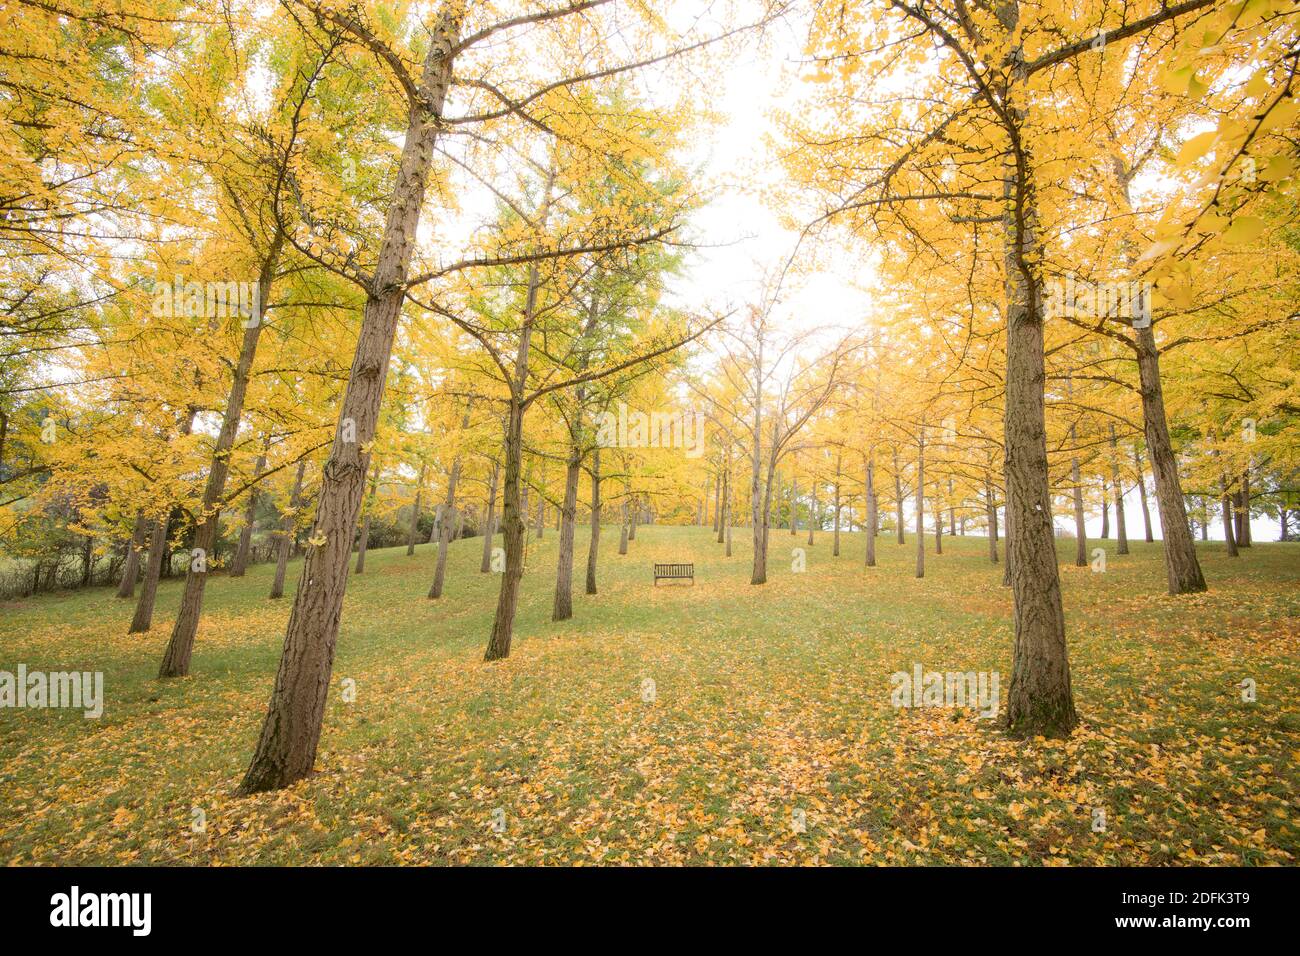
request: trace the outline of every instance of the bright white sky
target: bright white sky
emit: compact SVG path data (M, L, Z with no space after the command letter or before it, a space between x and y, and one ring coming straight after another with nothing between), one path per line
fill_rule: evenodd
M797 104L801 91L798 60L803 44L803 23L794 17L770 25L760 39L753 37L725 57L725 69L713 63L710 78L709 105L723 114L725 121L704 130L685 160L703 170L703 182L694 184L714 197L693 219L694 236L710 244L691 253L685 274L674 284L671 295L682 309L723 311L763 300L767 278L782 272L798 244L799 232L785 228L769 203L770 189L783 175L769 139L777 112ZM777 315L793 325L854 326L866 321L871 309L870 288L876 283L870 252L831 247L809 240L801 248L803 264L815 253L817 266L792 271L784 281ZM698 33L709 29L708 18L724 18L729 27L739 23L747 0L703 6L699 0L678 0L670 15L671 26L684 31L693 25ZM422 233L432 232L455 244L466 219L489 218L494 201L485 190L479 200L468 200L459 220L426 221ZM1126 495L1126 515L1130 538L1141 540L1143 523L1136 489ZM1260 540L1276 540L1277 522L1261 518L1252 523L1253 534ZM651 69L638 80L654 100L657 84L668 80ZM1155 535L1161 536L1151 477L1147 480ZM1100 517L1088 520L1090 538L1100 533ZM1072 517L1057 516L1058 528L1073 528ZM1222 540L1222 527L1212 522L1211 537ZM672 99L673 91L665 89L665 101Z

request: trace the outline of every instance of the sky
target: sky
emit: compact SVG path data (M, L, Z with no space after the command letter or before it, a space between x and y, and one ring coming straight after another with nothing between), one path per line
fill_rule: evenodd
M701 128L682 159L699 172L694 187L712 197L692 218L692 232L697 241L707 240L690 251L684 272L670 287L670 302L686 311L719 313L761 301L773 275L784 275L777 317L791 326L851 327L868 321L871 305L870 289L876 284L870 253L800 240L799 231L783 225L770 199L783 174L770 139L778 111L797 106L801 92L799 59L803 45L802 22L791 18L780 20L707 61L708 70L694 73L709 107L721 114L721 121ZM699 0L681 0L672 6L668 22L682 32L693 28L698 35L740 22L740 15L758 10L752 0L700 4ZM438 233L443 247L463 247L465 223L491 220L494 201L486 189L462 195L460 211L426 218L421 231L426 242ZM636 82L651 101L671 102L679 92L668 85L682 74L650 68ZM1143 524L1138 491L1130 488L1124 501L1129 536L1141 539ZM1258 540L1276 540L1279 526L1271 519L1255 519L1251 531ZM817 266L784 272L797 248L805 255L816 253ZM1152 478L1148 472L1147 485L1156 537L1161 534ZM1073 531L1073 517L1063 512L1056 516L1057 528ZM1086 522L1090 538L1100 534L1100 516ZM1211 522L1210 538L1222 540L1222 524Z

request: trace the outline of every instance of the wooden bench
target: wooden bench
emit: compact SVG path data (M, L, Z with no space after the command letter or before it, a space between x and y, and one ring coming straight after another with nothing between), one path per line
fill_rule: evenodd
M655 563L654 568L654 583L656 587L659 580L689 580L692 586L694 582L694 568L693 563Z

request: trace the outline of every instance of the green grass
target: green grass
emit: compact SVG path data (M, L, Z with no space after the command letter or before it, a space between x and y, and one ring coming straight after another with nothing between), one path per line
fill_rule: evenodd
M1111 553L1104 575L1069 566L1073 542L1060 542L1074 690L1082 725L1069 741L1012 741L968 710L891 708L889 674L918 662L930 670L999 671L1004 699L1011 668L1010 598L980 539L945 539L945 555L928 554L926 579L913 578L914 541L879 540L880 568L863 568L861 535L844 535L841 558L831 557L831 535L819 532L803 575L791 572L790 549L806 540L773 530L770 582L751 588L746 531L737 528L732 559L700 528L642 527L627 556L616 555L616 529L605 529L598 597L581 595L586 548L579 548L574 620L550 623L556 534L532 542L512 657L491 666L482 662L499 577L478 572L481 538L453 545L444 600L425 599L434 557L429 546L371 552L366 574L350 581L316 775L281 794L234 798L268 699L291 599L268 601L271 566L210 582L190 678L163 683L153 678L179 597L179 581L161 586L153 632L127 636L132 605L105 589L0 603L0 670L103 670L107 703L100 721L57 710L0 710L0 861L11 863L964 863L1295 864L1298 853L1300 545L1260 544L1230 561L1219 544L1200 545L1210 593L1180 598L1166 596L1160 546L1135 543L1128 558ZM650 585L652 561L695 561L696 586ZM1259 699L1244 704L1237 683L1254 678ZM1106 810L1106 832L1092 832L1093 807ZM356 681L356 702L341 701L342 679ZM190 830L195 807L206 813L206 833ZM793 810L806 811L807 832L793 832ZM641 700L645 679L655 681L656 700ZM491 828L496 809L505 812L504 834Z

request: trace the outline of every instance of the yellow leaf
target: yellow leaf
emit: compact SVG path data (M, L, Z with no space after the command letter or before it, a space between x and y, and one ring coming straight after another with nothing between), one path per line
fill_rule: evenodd
M1222 237L1224 241L1233 244L1240 244L1250 242L1261 234L1265 226L1264 221L1258 217L1248 215L1236 217L1228 229L1224 232Z
M1211 130L1199 134L1188 139L1181 148L1176 159L1176 166L1184 168L1193 163L1207 153L1218 137L1217 131Z

